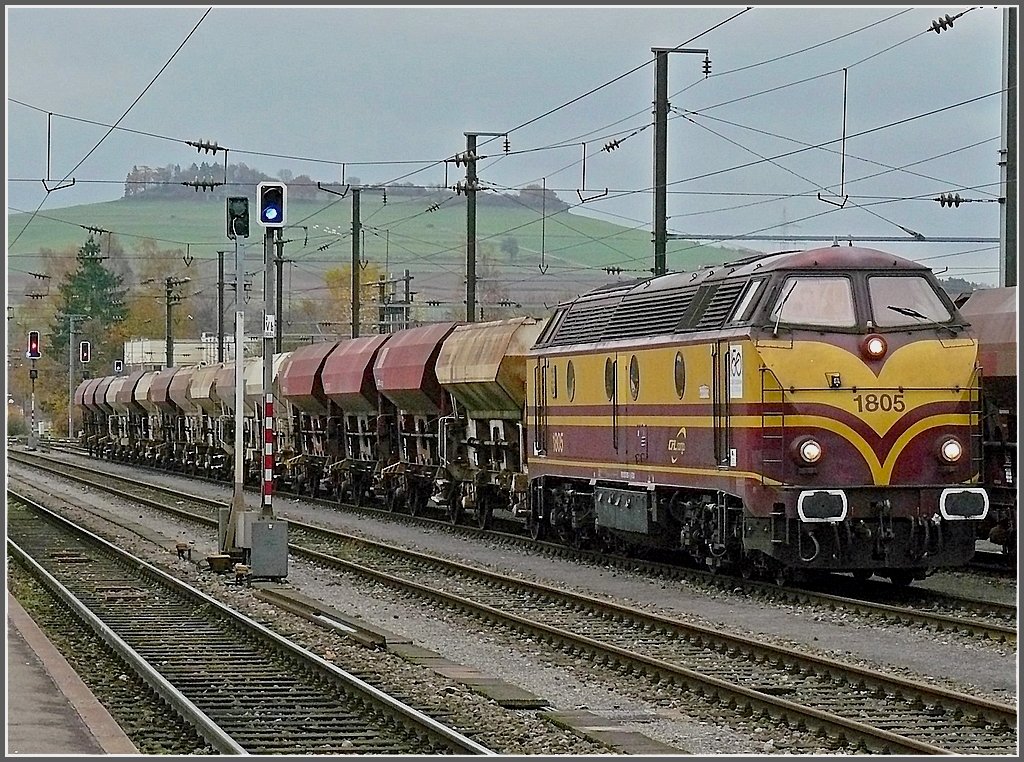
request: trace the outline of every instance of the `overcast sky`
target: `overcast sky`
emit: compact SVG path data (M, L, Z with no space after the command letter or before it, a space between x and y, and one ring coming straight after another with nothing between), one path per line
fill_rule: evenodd
M738 6L386 7L6 7L7 191L9 212L41 210L59 218L59 207L118 199L132 165L163 166L210 159L182 141L209 140L231 148L230 158L275 176L282 170L335 182L356 177L364 183L454 184L464 172L435 163L466 149L466 131L507 133L511 153L503 156L503 139L481 138L478 172L484 186L512 189L543 182L570 203L610 191L573 211L650 230L652 220L654 47L708 49L712 76L704 78L704 54L686 51L669 55L668 231L711 237L748 234L853 237L976 282L998 283L999 244L999 217L1004 10L1000 7L751 7ZM866 241L913 234L976 240L926 243ZM970 202L951 210L932 200L942 193L958 193ZM52 185L70 175L76 185L47 195L41 179ZM782 243L742 240L741 246L778 251ZM955 22L939 34L929 27L948 14Z

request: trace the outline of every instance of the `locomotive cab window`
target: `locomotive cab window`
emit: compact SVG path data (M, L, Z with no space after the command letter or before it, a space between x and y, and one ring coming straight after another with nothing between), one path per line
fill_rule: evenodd
M851 281L844 277L824 277L793 275L784 281L769 316L770 323L775 326L779 323L818 327L851 328L856 325L856 320Z
M898 276L880 275L868 277L868 290L874 323L878 328L895 327L924 326L936 323L944 323L952 319L952 315L928 279L920 275Z
M743 322L749 320L756 304L757 299L766 280L765 278L759 278L749 282L745 288L743 294L732 315L728 321L731 323Z

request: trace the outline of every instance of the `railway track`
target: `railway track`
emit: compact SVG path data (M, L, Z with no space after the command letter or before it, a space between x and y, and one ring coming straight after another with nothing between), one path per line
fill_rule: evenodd
M294 644L194 588L119 549L26 498L8 492L8 552L115 652L191 731L215 751L225 754L492 754L487 748Z
M612 602L574 594L422 554L290 521L291 550L351 573L358 574L469 613L473 617L551 645L552 650L587 661L590 668L604 670L614 677L625 673L659 680L692 701L695 696L740 713L781 719L794 726L814 728L830 736L838 747L889 753L1015 753L1016 708L933 687L830 660L802 655L751 639L741 638L617 606Z
M580 551L515 535L507 535L466 527L455 529L473 536L501 537L502 541L567 557L619 566L668 579L686 579L721 589L742 590L743 594L794 604L816 606L831 610L842 610L887 621L928 628L938 631L962 633L1015 646L1017 639L1017 606L923 589L901 589L884 582L856 581L837 577L831 582L840 587L826 590L794 586L781 587L774 584L729 577L669 564L623 558L614 559L585 551ZM154 507L175 512L186 518L205 517L206 523L216 526L217 512L224 502L156 485L141 484L117 475L63 461L11 452L10 459L73 478L136 500L150 495ZM192 511L176 506L168 506L162 496L171 495L195 507ZM402 515L402 519L436 525L452 526L444 522ZM282 513L279 517L288 520L291 528L315 529ZM124 490L124 483L131 483L130 493Z

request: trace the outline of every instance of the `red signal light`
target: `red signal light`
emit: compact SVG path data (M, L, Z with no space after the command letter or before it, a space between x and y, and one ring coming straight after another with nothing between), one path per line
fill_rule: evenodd
M40 358L40 332L35 330L28 332L28 338L27 357L30 359L36 359Z

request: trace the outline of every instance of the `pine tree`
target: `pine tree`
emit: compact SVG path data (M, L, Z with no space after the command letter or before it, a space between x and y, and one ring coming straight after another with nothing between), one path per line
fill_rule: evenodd
M101 345L113 325L123 320L126 315L125 297L128 289L122 287L123 277L116 274L103 265L104 257L98 244L91 234L77 254L77 269L66 276L59 286L59 301L44 352L54 359L68 358L69 316L81 316L75 319L75 341L88 339L93 342L93 354L97 357L108 355L120 357L122 347L106 348Z

